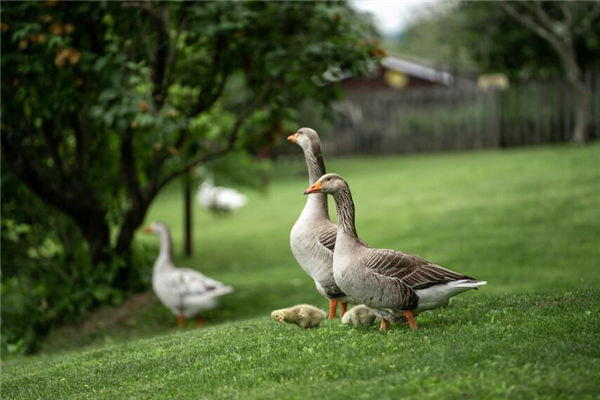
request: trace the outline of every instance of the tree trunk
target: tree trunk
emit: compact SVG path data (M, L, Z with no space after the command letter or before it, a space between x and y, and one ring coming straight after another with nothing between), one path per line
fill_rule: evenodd
M88 245L92 264L97 265L109 260L110 241L109 234L109 229L102 212L96 210L85 208L78 210L61 210L71 216L81 231Z
M574 37L575 32L571 22L573 17L568 7L562 9L565 20L561 21L551 18L542 7L542 2L500 2L502 8L517 21L545 40L553 47L560 59L564 70L572 99L575 117L575 125L571 137L572 142L580 144L587 140L587 132L591 114L590 112L591 96L585 85L582 71L577 62L577 56ZM518 10L513 4L521 4L524 8ZM563 1L563 6L569 3Z
M192 219L193 221L192 212L193 212L192 205L192 174L193 168L184 176L184 254L189 258L193 253L192 242L193 244L192 233Z
M587 133L590 117L590 94L585 85L583 74L576 60L576 55L572 45L563 43L563 46L554 46L560 58L564 68L575 114L575 122L574 129L571 136L571 140L575 143L580 144L585 143L587 139Z
M100 202L94 195L88 184L78 175L65 177L38 163L36 159L27 156L21 146L20 137L9 130L2 132L2 152L15 174L26 186L46 203L69 216L79 228L89 247L90 257L93 264L100 263L108 258L107 251L110 247L109 227L104 217L106 213ZM72 181L71 186L63 183L67 180Z
M586 142L588 137L587 134L590 118L590 93L587 89L582 81L575 81L573 82L569 82L570 90L572 95L575 112L575 124L572 136L572 141L578 144L582 144Z
M132 206L126 214L119 233L115 247L115 254L122 255L130 251L131 245L135 232L143 221L149 207L150 202L145 202L143 203L133 203Z
M142 202L133 202L132 206L126 214L117 238L114 251L117 256L121 258L124 264L119 270L114 283L115 287L125 290L132 291L136 291L142 287L140 286L141 280L138 271L133 267L133 263L131 251L131 245L136 231L142 223L145 217L152 199Z

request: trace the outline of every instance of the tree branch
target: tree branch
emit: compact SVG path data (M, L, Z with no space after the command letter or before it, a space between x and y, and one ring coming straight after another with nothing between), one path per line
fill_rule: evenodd
M49 203L56 206L62 204L65 199L60 196L60 191L53 186L54 179L44 173L45 169L36 164L36 158L32 157L26 157L21 150L21 144L17 138L17 135L9 131L8 128L2 127L2 132L1 139L3 155L8 162L16 176L17 176L40 197L48 200Z
M160 9L155 13L150 13L156 23L158 29L157 36L157 43L155 51L155 55L152 75L153 83L152 97L154 101L155 109L160 110L164 104L166 97L166 88L168 87L165 83L167 60L169 53L169 29L168 14L166 11L164 3L160 3Z
M270 82L267 82L246 108L239 114L228 136L227 143L223 148L202 155L187 161L183 166L171 172L158 183L157 190L163 187L174 178L188 171L195 166L199 164L210 160L227 153L234 148L240 129L248 116L260 106L269 92L271 86Z
M600 17L600 2L594 2L593 8L587 13L585 17L580 23L573 27L574 31L576 35L580 35L589 30L591 25L596 19ZM586 5L589 3L585 3Z
M65 177L65 173L62 162L58 153L58 144L51 125L50 126L51 122L47 120L43 120L41 129L46 142L50 151L50 155L55 165L59 177L62 183Z
M159 182L159 177L163 164L171 155L165 152L161 154L155 154L151 166L146 171L149 178L149 183L142 189L143 196L150 199L158 192ZM179 150L185 141L189 133L189 128L187 124L179 130L178 137L173 147Z
M523 1L518 3L528 10L531 14L537 17L538 22L537 25L543 28L547 31L554 35L560 34L558 33L555 28L557 21L553 20L544 10L542 7L542 2L538 1Z
M572 47L571 35L567 33L561 34L557 34L555 29L552 28L552 23L550 23L550 28L547 28L540 23L538 23L526 13L520 12L515 8L511 2L500 2L501 7L514 19L520 23L525 27L545 40L554 48L561 58L565 57L566 47ZM536 14L545 15L549 20L549 18L541 8L532 6L532 5L526 2L521 2L527 9Z
M74 130L76 150L76 160L78 168L82 170L85 168L84 164L86 159L85 155L86 151L86 136L83 129L82 129L79 116L74 113L70 116L71 124Z
M188 19L187 15L182 15L179 20L177 32L176 32L171 49L167 58L166 75L164 81L162 90L166 97L167 90L170 85L172 80L172 76L176 65L177 60L178 48L178 43L181 35L187 24Z
M202 88L197 102L190 113L186 115L188 119L208 109L216 102L223 92L226 80L226 77L222 77L216 87L209 91L207 88ZM150 184L145 187L142 191L147 196L152 196L152 193L156 192L175 176L169 177L167 182L159 181L159 175L163 164L171 155L164 153L156 155L150 171ZM222 43L222 39L217 39L217 51L215 51L211 70L209 77L206 81L214 83L217 79L216 75L221 67L221 57L218 49L219 43ZM179 150L186 140L189 135L189 127L187 123L180 130L173 147ZM179 174L202 162L208 160L199 160L193 165L183 170ZM229 151L229 150L213 155L215 157Z
M133 201L139 203L143 201L143 199L138 177L138 173L135 160L135 153L133 141L133 134L131 128L128 127L121 141L121 162L124 176L128 191Z
M560 6L561 13L563 14L565 25L570 28L572 25L573 20L573 16L570 9L568 4L566 3L561 3Z
M76 141L76 160L79 171L86 171L92 156L90 149L93 135L90 132L89 110L92 102L92 97L87 94L90 89L89 87L90 83L86 81L82 90L82 95L83 101L81 109L79 113L72 113L70 116L71 126L73 127Z
M150 60L152 59L152 51L149 38L144 25L143 24L141 18L138 13L135 19L139 29L140 35L144 44L145 49L146 53L146 57ZM124 3L123 7L124 6L129 3Z
M170 38L169 33L169 18L165 3L159 3L159 7L155 8L151 2L131 2L129 3L123 3L123 7L128 8L133 7L137 7L145 11L152 20L157 29L156 47L154 53L154 59L152 71L152 78L153 84L152 95L156 111L161 110L166 99L166 90L168 86L166 83L166 71L168 63Z
M225 39L223 35L219 33L215 38L215 42L211 70L200 91L200 93L196 102L188 116L190 117L198 114L211 107L214 103L222 94L227 78L227 74L223 64L222 49L225 43ZM220 79L216 76L221 72L221 76ZM215 81L219 82L215 85Z
M499 4L505 12L518 22L544 39L550 43L554 43L556 39L554 38L553 33L537 23L528 15L520 12L515 8L511 2L500 2Z
M67 191L64 187L56 187L53 183L57 180L48 173L44 167L36 163L35 158L24 153L19 138L25 135L17 135L9 129L3 126L1 134L2 151L4 156L9 163L14 174L31 190L47 203L71 217L79 227L89 246L92 262L97 263L103 260L105 250L109 245L109 231L104 217L105 213L100 203L89 186L83 181L74 181Z

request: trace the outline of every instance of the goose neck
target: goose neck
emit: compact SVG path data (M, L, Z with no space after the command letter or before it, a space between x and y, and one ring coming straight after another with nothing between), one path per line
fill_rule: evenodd
M302 213L304 217L309 219L316 220L329 219L329 216L327 202L327 195L322 193L314 193L308 195L306 203Z
M312 185L322 176L326 173L326 171L322 155L321 148L319 143L313 143L306 149L304 149L305 158L309 177L309 184ZM317 209L328 218L327 194L316 193L308 195L307 203L307 207L313 207Z
M309 184L311 185L315 183L320 177L326 173L325 167L322 155L320 144L316 143L312 143L308 148L304 149L305 158L307 166L309 178Z
M337 192L333 196L335 201L337 213L338 232L342 232L351 238L358 241L358 237L355 226L355 208L350 190L347 186L345 188Z
M166 260L171 261L172 257L172 242L171 235L168 229L160 230L159 236L160 234L160 249L159 258Z

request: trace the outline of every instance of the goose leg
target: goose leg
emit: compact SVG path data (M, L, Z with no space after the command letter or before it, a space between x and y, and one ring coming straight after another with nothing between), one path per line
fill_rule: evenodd
M329 302L329 314L328 319L334 319L336 314L337 304L337 300L333 299L330 299Z
M198 327L202 327L204 326L204 322L201 316L197 316L196 321L196 326Z
M408 310L404 310L404 315L408 321L410 326L410 329L414 331L415 330L417 330L417 326L414 320L414 317L412 311Z
M183 316L182 315L178 315L177 318L177 322L179 327L183 327L185 322L185 320Z
M379 330L382 331L386 331L388 326L388 321L386 319L382 319L380 325Z
M347 308L347 303L343 302L341 302L341 313L340 317L343 317L346 312Z

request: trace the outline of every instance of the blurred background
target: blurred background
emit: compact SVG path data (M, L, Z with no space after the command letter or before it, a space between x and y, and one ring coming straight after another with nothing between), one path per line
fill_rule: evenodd
M577 285L582 276L568 273L569 259L597 280L598 145L593 142L600 137L600 3L596 2L280 2L130 2L76 3L50 1L1 4L2 55L2 356L47 352L173 331L175 318L155 298L150 288L151 267L158 253L158 239L140 234L151 220L164 220L172 229L176 265L195 268L236 288L206 319L209 324L255 317L297 302L325 303L289 252L288 234L305 201L306 169L300 148L284 139L303 125L320 133L328 171L344 174L355 192L359 234L376 247L400 248L496 283L488 291L549 290L558 282L565 287ZM205 182L239 191L247 200L239 209L223 211L202 202L198 187ZM519 266L518 277L499 268L499 260Z

